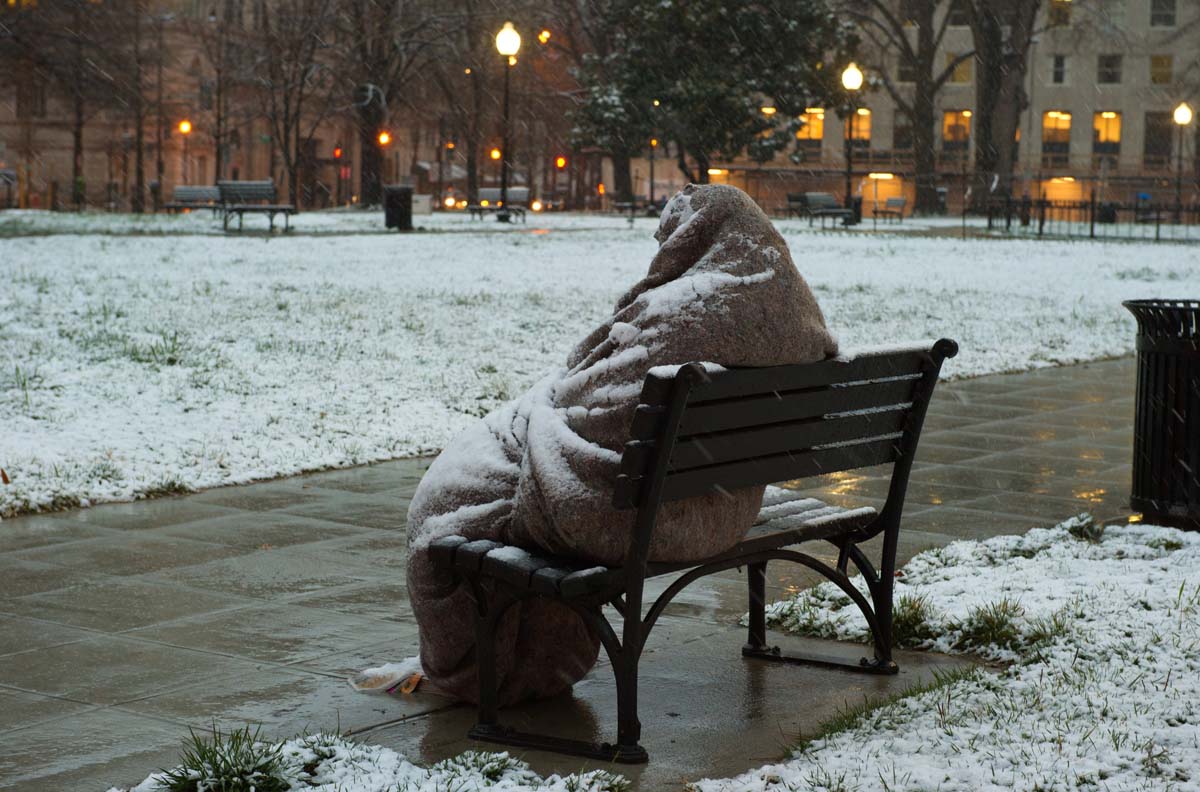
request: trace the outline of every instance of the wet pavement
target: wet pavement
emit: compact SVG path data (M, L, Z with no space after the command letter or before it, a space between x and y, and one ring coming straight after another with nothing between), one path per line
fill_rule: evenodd
M428 460L407 460L166 499L0 521L0 786L31 790L98 790L135 783L157 768L173 765L188 729L261 723L265 735L284 739L306 730L341 730L428 762L481 746L463 739L474 713L423 690L405 698L358 694L343 681L354 670L414 654L417 634L406 604L404 511ZM979 538L1051 524L1086 509L1104 521L1127 518L1135 368L1130 358L942 385L931 408L912 478L900 548L902 557L961 538ZM669 609L650 639L641 680L643 742L652 759L645 767L614 767L650 791L704 776L727 776L782 757L795 739L848 704L899 690L961 660L901 652L902 675L889 678L744 661L740 656L745 589L735 570L693 585ZM568 695L504 712L505 723L578 738L612 739L616 720L610 669L603 662ZM805 481L814 495L841 505L882 503L888 480L880 469ZM769 569L769 599L814 583L812 575L776 564ZM585 760L530 753L524 755L539 772L568 772L598 766ZM858 656L860 648L810 641L823 651ZM833 554L815 545L809 551L828 560Z

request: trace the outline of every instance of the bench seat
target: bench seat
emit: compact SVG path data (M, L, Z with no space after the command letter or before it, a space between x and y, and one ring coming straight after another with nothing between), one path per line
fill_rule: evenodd
M463 575L481 575L501 580L517 588L545 596L571 599L590 594L618 593L624 588L625 574L622 566L608 567L591 562L554 557L543 553L487 540L470 541L458 534L433 540L429 548L434 562L444 568L453 568ZM847 509L831 505L790 490L772 487L768 489L756 521L744 539L726 553L705 560L677 563L649 563L645 575L647 579L766 550L772 550L848 533L867 526L878 515L874 508Z

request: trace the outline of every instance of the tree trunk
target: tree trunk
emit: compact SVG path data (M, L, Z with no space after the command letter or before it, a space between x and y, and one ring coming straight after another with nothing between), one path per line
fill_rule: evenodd
M72 200L76 211L81 210L85 201L83 177L83 139L85 119L84 114L84 100L81 92L77 90L73 104L72 147L73 156L72 171Z
M689 183L701 183L700 178L695 175L690 168L687 161L687 152L683 145L677 142L676 144L677 158L677 165L681 173ZM707 175L705 171L705 179L707 179Z
M708 184L710 180L709 176L710 160L707 152L699 152L693 155L696 161L696 182L699 184Z
M910 121L913 139L914 155L915 198L914 213L923 214L932 214L940 209L937 192L937 161L935 147L935 102L937 90L933 75L936 50L934 35L934 18L935 2L926 2L920 5L921 19L918 29L916 76Z
M613 188L617 201L628 202L633 200L633 194L630 155L625 152L611 154L613 170Z
M360 152L361 156L360 171L360 204L365 206L382 204L382 184L383 154L377 139L382 121L382 112L376 102L372 101L360 108L359 118Z
M141 0L137 0L134 4L134 86L133 97L135 129L135 183L131 203L131 210L136 214L144 213L145 187L144 160L144 118L142 72L141 31Z

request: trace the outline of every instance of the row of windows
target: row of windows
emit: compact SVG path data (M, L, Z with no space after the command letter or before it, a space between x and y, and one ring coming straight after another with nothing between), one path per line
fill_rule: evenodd
M1177 0L1150 0L1149 9L1149 24L1151 28L1173 27L1177 26ZM1072 0L1052 0L1049 7L1048 24L1053 27L1067 26L1071 23Z
M1094 154L1119 155L1122 135L1122 112L1105 110L1094 112L1092 120L1092 149ZM1044 155L1069 155L1073 114L1066 111L1051 110L1044 113L1042 119L1042 146ZM1170 112L1146 112L1145 117L1144 155L1149 156L1170 156L1172 149L1173 120ZM970 139L972 111L968 109L943 111L941 138L943 151L961 151L966 149ZM802 125L795 135L802 148L819 150L824 134L825 110L820 108L808 108L800 117ZM852 118L849 130L851 140L861 147L870 144L872 112L866 108L860 108ZM903 116L897 115L893 138L893 150L910 150L913 146L912 131Z
M1097 57L1096 82L1100 84L1119 84L1123 81L1124 56L1120 54L1102 54ZM1170 84L1174 78L1174 58L1172 54L1150 55L1148 62L1150 83L1158 85ZM946 68L953 68L948 82L958 84L969 83L972 78L972 63L970 58L961 59L960 53L947 52L944 56ZM1068 55L1056 54L1050 57L1051 84L1066 84L1068 77ZM911 64L901 61L898 67L897 78L900 83L912 83L916 81L916 74Z
M1154 27L1175 27L1177 23L1177 0L1150 0L1149 11L1149 26ZM1052 0L1049 7L1049 25L1054 26L1068 26L1071 20L1072 0ZM918 24L921 8L928 0L900 0L900 14L906 25ZM948 17L946 21L949 26L964 27L970 24L969 10L964 4L953 1L947 13Z

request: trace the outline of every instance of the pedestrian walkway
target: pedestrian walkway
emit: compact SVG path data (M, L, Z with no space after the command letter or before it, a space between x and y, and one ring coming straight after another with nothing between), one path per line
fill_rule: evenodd
M406 460L159 500L0 521L0 785L29 790L98 790L136 783L152 771L174 763L187 730L258 723L271 738L336 728L394 748L422 763L480 746L463 739L473 714L423 689L404 699L354 693L343 680L351 671L414 654L417 634L406 601L404 512L428 460ZM974 539L1048 525L1085 510L1106 521L1127 519L1135 366L1127 359L944 384L934 399L912 478L900 551L902 557L961 538ZM642 667L642 718L650 765L615 768L649 791L703 776L727 776L781 757L796 738L847 703L897 690L958 659L900 653L901 676L882 678L742 661L739 618L745 610L744 584L733 570L688 588L656 629ZM509 711L507 722L572 736L611 739L615 723L610 670L602 663L567 696ZM867 471L802 483L818 497L843 504L882 504L886 480ZM813 582L807 574L775 565L770 568L769 597L778 598ZM542 773L593 767L586 760L531 754L525 757ZM858 647L832 647L857 655Z

